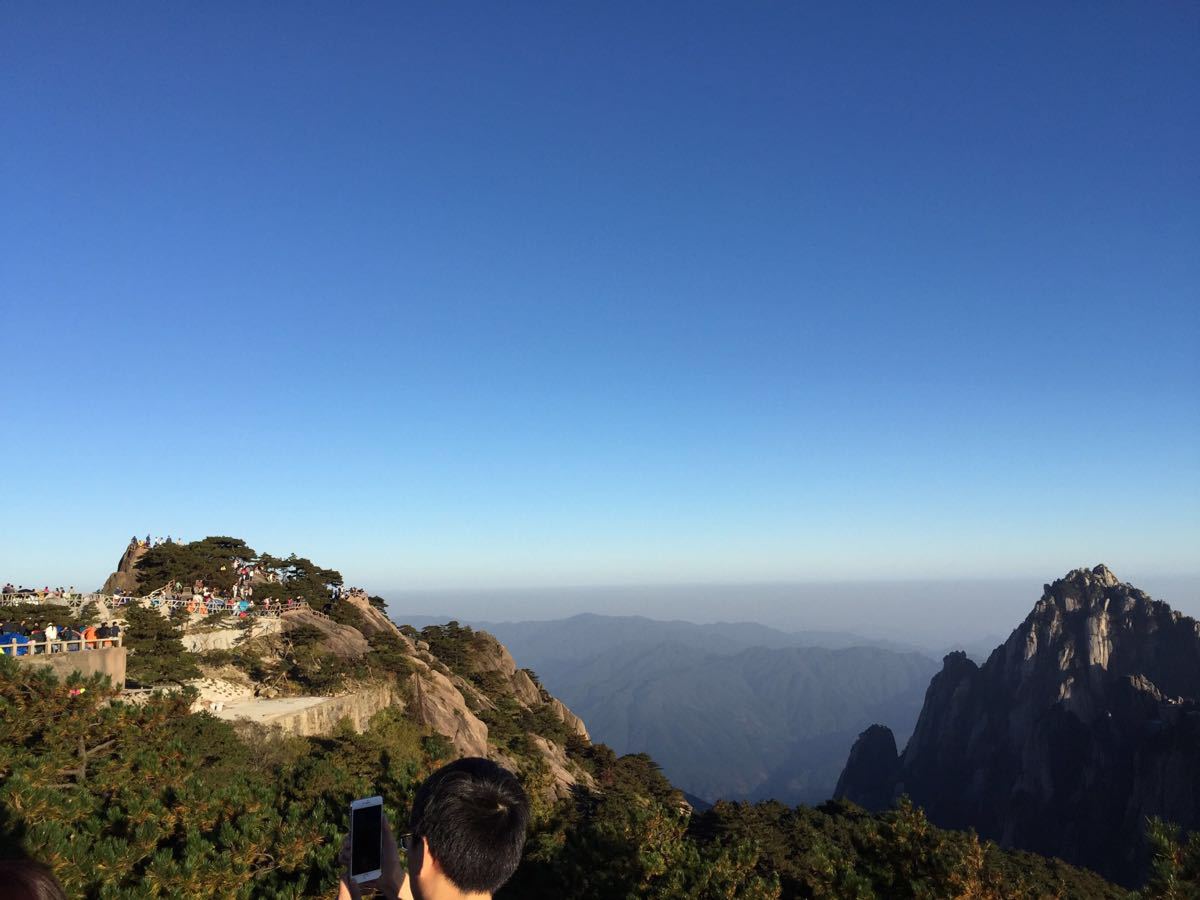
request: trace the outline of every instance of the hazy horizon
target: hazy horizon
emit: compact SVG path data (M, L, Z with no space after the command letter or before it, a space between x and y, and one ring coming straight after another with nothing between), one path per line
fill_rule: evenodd
M1189 616L1200 619L1200 572L1144 572L1101 558L1036 575L904 578L869 578L645 582L476 586L398 586L340 562L328 553L288 546L283 555L293 551L342 572L347 585L361 586L387 600L389 613L400 622L405 615L451 620L503 622L567 618L575 614L640 615L659 620L679 619L700 624L718 622L754 622L787 631L846 631L876 640L888 640L932 652L1006 636L1028 613L1041 594L1042 585L1064 576L1072 569L1106 563L1118 577ZM31 560L14 561L0 554L0 579L31 587L73 585L83 591L95 590L115 568L123 545L102 552L93 540L80 547L79 555L55 561L36 578ZM259 552L281 553L280 548L254 540L249 543ZM56 571L73 577L49 577Z
M623 585L493 589L396 590L377 592L388 601L388 614L401 623L406 615L466 621L514 622L559 619L582 613L643 616L653 619L677 619L697 623L752 622L788 631L846 631L877 640L888 640L933 652L996 638L1003 639L1022 621L1040 597L1042 585L1068 573L1064 571L1041 581L1026 578L881 581L823 581L764 584ZM1200 619L1200 574L1129 577L1117 570L1116 575L1186 615Z

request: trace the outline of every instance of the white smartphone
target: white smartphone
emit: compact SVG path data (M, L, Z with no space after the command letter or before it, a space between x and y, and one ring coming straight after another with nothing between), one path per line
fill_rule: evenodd
M382 797L375 796L352 801L350 808L350 822L351 856L350 875L356 883L371 881L381 876L382 832Z

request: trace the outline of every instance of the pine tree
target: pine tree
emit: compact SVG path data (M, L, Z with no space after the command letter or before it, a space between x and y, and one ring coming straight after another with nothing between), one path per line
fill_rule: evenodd
M187 652L183 645L176 627L156 610L130 605L126 613L126 626L123 643L128 652L127 677L143 685L180 684L200 674L192 655Z

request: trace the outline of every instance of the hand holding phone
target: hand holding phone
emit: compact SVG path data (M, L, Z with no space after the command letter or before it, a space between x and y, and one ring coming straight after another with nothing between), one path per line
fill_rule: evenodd
M349 873L354 882L361 883L377 880L382 872L383 814L382 797L376 796L352 801L350 812L350 838L351 848Z

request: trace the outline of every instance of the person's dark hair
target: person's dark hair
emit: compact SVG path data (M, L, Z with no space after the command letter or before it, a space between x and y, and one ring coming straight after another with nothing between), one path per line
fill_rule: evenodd
M0 894L7 900L66 900L66 894L49 868L42 864L31 860L0 860Z
M451 882L461 891L495 893L518 868L525 840L529 813L528 799L520 783L511 772L484 758L464 758L444 766L428 778L415 794L409 825L415 839L426 838L430 852Z

